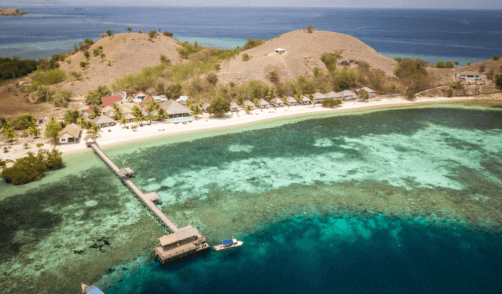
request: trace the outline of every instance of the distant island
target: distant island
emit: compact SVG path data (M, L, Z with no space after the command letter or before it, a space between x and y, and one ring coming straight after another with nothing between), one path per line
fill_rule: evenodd
M0 16L19 16L27 14L27 12L23 12L15 8L12 8L8 9L0 9Z

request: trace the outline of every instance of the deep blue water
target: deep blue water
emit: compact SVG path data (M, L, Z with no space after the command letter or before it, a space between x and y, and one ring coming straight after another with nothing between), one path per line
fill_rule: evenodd
M246 238L242 247L224 252L209 252L188 262L163 269L158 262L152 261L133 273L127 273L131 269L119 268L125 275L122 281L107 289L107 294L131 293L264 293L499 293L502 285L502 245L500 236L472 231L457 227L430 225L422 221L405 221L377 216L369 219L343 218L310 219L298 218L276 224Z
M80 10L75 10L71 7L18 7L30 14L22 17L0 17L0 56L21 56L25 58L36 58L71 50L73 43L87 37L99 38L99 34L111 29L115 32L123 32L129 26L133 31L168 30L174 33L175 37L196 37L223 40L237 40L242 42L249 37L269 40L279 34L313 25L316 29L332 31L353 35L381 53L398 53L404 56L426 56L466 58L472 61L479 59L488 59L495 53L502 55L502 12L495 10L447 10L371 9L327 8L233 8L141 7L84 7ZM11 44L38 43L40 42L54 42L51 46L46 43L29 46L14 46Z

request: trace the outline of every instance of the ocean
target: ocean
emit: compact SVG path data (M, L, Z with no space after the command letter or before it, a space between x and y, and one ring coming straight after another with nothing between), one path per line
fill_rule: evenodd
M498 293L502 284L502 199L500 193L502 186L502 110L477 107L474 102L382 110L371 110L340 114L323 113L270 120L251 125L160 138L102 148L119 166L129 166L136 172L135 183L142 191L156 191L162 198L160 209L179 225L194 224L213 246L232 236L245 242L242 247L223 252L208 252L183 263L163 268L153 257L153 248L165 231L92 151L66 156L64 169L49 172L41 181L18 187L0 181L0 228L0 287L7 293L79 293L80 283L95 284L107 293L219 293L226 291L245 293Z
M391 57L403 57L420 58L432 63L442 60L458 61L461 65L491 58L492 54L502 55L502 14L496 10L445 10L423 9L360 9L338 8L266 8L190 7L84 7L80 10L76 10L72 7L39 7L21 6L20 9L30 14L20 17L0 17L0 56L7 57L18 56L35 59L72 50L73 44L89 37L99 40L99 34L111 29L116 33L122 33L130 26L134 31L169 30L180 40L193 42L198 39L199 44L224 48L233 48L243 45L248 37L268 40L278 35L312 25L318 30L332 31L351 35L361 40L382 54Z

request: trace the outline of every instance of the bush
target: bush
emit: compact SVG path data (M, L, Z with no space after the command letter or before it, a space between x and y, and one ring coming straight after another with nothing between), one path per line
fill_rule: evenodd
M153 30L149 32L149 38L152 39L156 36L157 32L154 30Z
M496 54L494 54L493 53L492 58L494 61L498 61L500 59L500 55Z
M12 121L12 127L16 130L27 130L29 127L36 126L36 119L33 115L27 114L22 114L18 116Z
M33 181L40 180L46 171L58 169L63 160L62 159L62 153L56 149L51 150L53 151L39 151L36 155L29 151L27 157L17 159L12 167L4 169L1 175L6 181L8 183L12 183L16 185L24 184Z
M177 50L181 56L185 59L188 59L189 56L199 52L205 49L203 46L198 45L198 44L196 41L193 45L186 41L182 43L180 42L177 44L181 46L181 48L177 48Z
M80 62L80 65L82 69L85 69L87 67L88 63L89 62Z
M448 97L453 97L453 92L454 94L453 89L452 90L451 88L447 90Z
M438 61L436 64L436 68L446 68L446 64L442 61Z
M100 54L100 50L97 48L93 50L93 54L95 57L99 55Z
M246 43L242 48L238 49L242 51L257 47L265 43L265 40L256 39L256 40L249 37Z
M430 79L426 68L428 64L424 61L419 59L415 60L407 58L400 62L394 71L395 75L399 78L404 85L409 86L405 94L409 98L413 98L415 93L417 93L428 88L430 83Z
M85 102L88 104L95 104L99 105L103 102L101 102L101 97L109 96L111 93L110 89L105 85L101 85L103 86L99 86L96 90L89 90L85 98Z
M107 30L107 32L106 32L109 37L110 35L110 38L113 34L113 31L111 30Z
M173 37L173 33L172 33L168 31L164 31L163 34L164 36Z
M325 99L321 101L321 105L324 107L333 107L342 104L342 100L340 99Z
M271 71L267 76L267 77L272 83L277 84L279 83L280 79L278 72L274 71Z
M172 64L171 63L170 59L163 55L160 55L160 61L165 64L168 65Z
M211 73L207 75L206 80L211 84L214 86L218 81L217 75L215 73Z
M140 30L137 32L140 34L144 33Z
M33 74L32 77L32 84L26 88L30 92L36 91L37 90L39 86L46 85L51 85L59 83L65 80L66 78L66 73L64 70L59 69L55 69L44 72L38 71Z
M324 53L321 57L321 61L325 64L326 68L332 73L336 68L337 61L337 57L332 53Z
M129 34L132 30L132 28L128 27L127 30Z
M450 61L449 60L446 64L446 68L454 68L454 64Z
M230 111L230 102L226 100L226 99L222 97L219 97L213 100L212 99L210 106L208 106L207 111L209 114L213 114L217 116L222 116L226 113Z
M358 73L353 69L345 66L343 69L336 69L332 74L333 78L333 82L334 88L338 90L341 89L347 89L353 86L358 77Z
M90 55L91 54L87 51L83 51L85 52L83 53L86 59L89 59Z
M315 30L315 28L314 27L309 25L310 26L308 26L305 28L304 29L307 33L312 34Z
M488 71L486 75L489 80L493 79L494 75L494 70L492 69L489 71Z
M54 102L55 106L61 106L65 107L67 106L67 102L69 102L72 95L72 93L70 90L62 89L52 89L47 93L47 97L46 100L52 102Z
M215 64L214 67L214 69L218 71L218 69L219 71L221 67L220 64Z
M479 72L484 72L486 68L487 67L483 64L479 66Z
M44 144L42 143L37 143L36 146L38 148L40 148L44 146Z
M244 61L248 61L250 58L250 56L246 53L242 55L242 60Z
M393 59L399 62L403 61L402 60L402 58L400 57L396 57Z
M502 90L502 75L497 75L495 78L495 83L498 88Z
M4 166L2 167L6 166L6 162L1 160L0 158L0 166Z
M0 58L0 81L19 77L24 76L36 70L39 62L32 60L12 60L9 58Z

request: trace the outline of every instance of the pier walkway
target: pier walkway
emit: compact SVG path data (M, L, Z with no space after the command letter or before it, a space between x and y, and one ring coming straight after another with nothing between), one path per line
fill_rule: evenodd
M117 165L101 150L99 146L95 141L91 141L86 143L88 147L91 147L95 152L107 165L121 180L129 189L143 204L166 229L172 233L179 231L179 227L155 205L155 202L159 203L161 202L161 198L156 192L144 193L128 178L135 175L133 170L128 167L127 168L119 169Z

